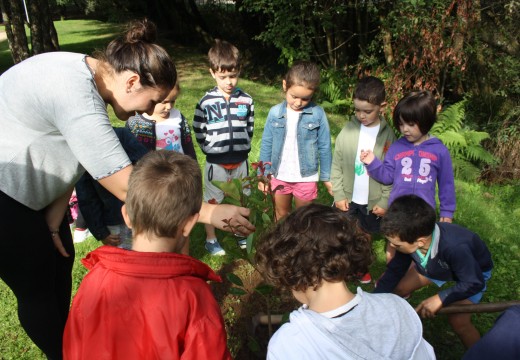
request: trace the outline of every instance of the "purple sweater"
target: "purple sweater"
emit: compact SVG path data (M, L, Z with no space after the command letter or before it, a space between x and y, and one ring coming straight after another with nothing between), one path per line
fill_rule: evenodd
M453 169L449 151L443 143L437 138L431 137L422 143L416 146L408 141L403 137L391 145L383 162L376 158L371 164L366 166L369 175L379 182L386 185L393 184L392 190L389 197L389 205L399 196L414 194L425 200L435 209L436 205L435 198L437 182L439 187L440 217L453 218L456 206L456 202Z

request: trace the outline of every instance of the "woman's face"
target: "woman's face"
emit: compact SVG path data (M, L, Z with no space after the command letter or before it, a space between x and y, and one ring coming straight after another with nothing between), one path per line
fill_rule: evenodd
M139 81L139 76L132 72L129 77L121 76L116 84L110 103L112 106L116 116L120 119L125 121L131 116L135 115L135 112L142 113L153 114L155 105L163 101L167 96L171 89L168 89L160 87L143 87Z

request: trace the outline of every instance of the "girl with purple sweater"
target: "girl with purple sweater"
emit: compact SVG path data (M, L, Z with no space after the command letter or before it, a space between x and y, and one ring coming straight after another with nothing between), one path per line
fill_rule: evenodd
M403 136L390 146L383 162L378 159L370 150L362 151L360 159L366 166L369 175L379 182L386 185L393 184L392 190L389 197L389 206L398 196L414 194L422 198L436 210L436 204L435 197L437 184L440 207L440 222L452 222L456 206L456 201L453 169L449 151L440 139L428 134L436 120L437 108L434 96L428 91L418 91L409 93L399 101L394 110L393 117L394 126L399 129ZM387 260L394 256L395 250L387 248Z

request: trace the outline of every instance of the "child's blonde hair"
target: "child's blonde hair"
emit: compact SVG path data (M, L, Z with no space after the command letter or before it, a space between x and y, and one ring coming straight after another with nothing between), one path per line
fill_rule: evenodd
M284 78L285 82L285 88L286 90L293 86L302 86L311 90L317 90L319 86L320 82L320 71L318 67L315 63L308 61L299 61L294 63L288 71Z

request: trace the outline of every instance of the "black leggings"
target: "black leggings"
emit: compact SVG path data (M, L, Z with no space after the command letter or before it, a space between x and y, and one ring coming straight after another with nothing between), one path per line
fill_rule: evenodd
M60 237L70 257L66 258L60 255L55 248L42 211L35 211L19 203L0 191L0 239L1 243L0 260L0 277L12 290L18 300L18 316L21 324L30 338L45 354L50 359L62 359L62 337L70 305L72 282L72 268L74 260L74 248L69 226L66 217L60 226Z

